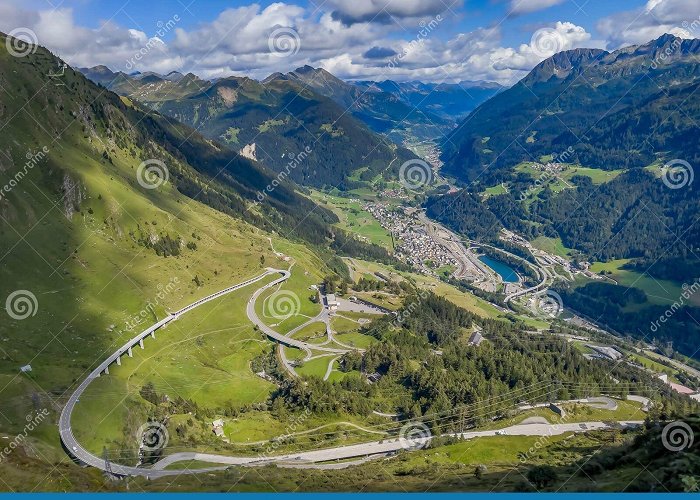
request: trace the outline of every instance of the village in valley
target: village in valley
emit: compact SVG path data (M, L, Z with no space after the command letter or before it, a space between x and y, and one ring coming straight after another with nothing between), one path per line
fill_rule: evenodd
M418 209L401 207L393 208L386 204L378 202L365 202L362 208L368 212L379 222L381 226L389 232L395 242L395 251L397 257L425 273L434 273L436 269L446 266L456 266L456 260L448 250L429 235L424 226L417 217Z

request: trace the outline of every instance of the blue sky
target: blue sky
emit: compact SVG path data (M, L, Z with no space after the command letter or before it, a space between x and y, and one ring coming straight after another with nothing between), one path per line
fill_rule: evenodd
M306 0L278 2L264 1L254 3L235 0L5 0L0 7L0 31L20 33L55 51L75 67L104 64L114 70L130 71L193 72L203 77L217 77L235 74L261 78L275 71L288 71L305 64L324 68L346 79L383 79L437 81L488 80L509 84L524 76L534 65L555 52L584 46L613 50L626 45L648 42L666 32L677 34L700 16L700 7L687 0Z
M442 38L461 32L468 32L481 27L502 22L510 28L504 40L512 45L525 41L532 25L541 25L565 19L587 28L589 32L595 33L598 18L629 9L635 2L628 0L589 0L566 1L546 9L516 16L508 16L510 10L508 1L496 2L492 0L476 0L465 2L462 8L453 9L459 16L450 27L438 35ZM222 0L154 0L148 2L148 8L143 8L143 2L136 0L109 0L95 1L80 0L63 2L62 6L69 6L74 9L77 23L97 29L101 20L111 19L124 26L139 26L144 30L154 26L160 20L166 21L176 13L184 13L180 26L184 29L194 28L199 23L212 22L224 9L248 5L253 2ZM318 4L302 1L293 3L315 10ZM271 5L273 1L256 2L263 7ZM34 2L35 6L50 5L43 1ZM645 2L636 2L637 7ZM445 5L450 5L449 1L445 0Z

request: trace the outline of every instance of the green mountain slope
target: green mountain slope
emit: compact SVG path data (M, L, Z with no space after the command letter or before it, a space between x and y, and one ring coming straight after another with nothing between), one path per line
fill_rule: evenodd
M398 144L420 140L428 140L445 136L454 126L453 120L440 116L408 102L395 93L387 92L377 87L363 87L342 81L323 69L316 69L309 66L305 66L286 74L273 74L264 81L286 81L295 82L333 100L345 109L349 109L354 116L376 132L385 135Z
M674 492L697 493L700 489L700 443L696 440L700 429L700 414L691 414L679 421L668 422L658 418L651 418L646 430L630 444L606 449L589 460L580 463L581 468L578 475L603 484L612 483L624 478L627 492ZM644 464L644 468L640 471L635 468L640 464Z
M357 182L348 179L354 171L363 170L362 181L369 181L379 175L395 174L402 162L413 157L412 153L396 146L371 131L332 99L319 94L301 82L274 78L261 82L246 78L228 77L202 87L202 81L186 76L174 82L163 79L157 83L152 82L154 75L138 78L118 75L108 86L119 94L135 98L164 114L193 127L206 136L239 151L249 145L247 154L277 172L282 172L297 183L313 186L337 186L341 189L357 187ZM87 74L96 74L93 68ZM250 145L255 144L254 154Z
M692 163L700 159L695 123L700 117L700 108L693 96L700 70L697 57L700 53L700 40L681 40L668 34L647 44L625 48L611 53L602 50L580 49L560 53L541 63L522 81L483 104L461 123L445 143L444 158L449 172L466 180L481 178L488 186L509 177L509 168L523 161L534 161L573 148L567 161L601 169L634 168L645 167L659 158L682 158ZM677 108L682 104L682 114Z
M0 393L3 431L13 435L22 431L27 414L42 409L59 410L70 387L123 342L148 325L196 299L258 275L267 266L289 267L275 252L283 251L294 259L301 290L344 268L328 247L344 253L373 249L328 226L336 217L295 192L289 183L278 180L262 167L206 139L189 128L136 105L96 85L71 68L43 48L21 59L6 52L5 35L0 37L0 129L0 241L2 317L0 324ZM270 389L270 384L251 373L248 363L262 351L260 335L245 318L243 294L212 306L222 309L206 323L221 325L212 331L201 329L201 318L169 328L165 335L178 336L200 354L188 362L190 383L206 383L205 374L245 381L249 391ZM100 433L104 427L120 434L123 423L145 418L140 399L123 401L128 384L123 379L105 379L102 396L87 399L81 418L83 432ZM48 454L66 459L57 444L53 412L32 442ZM203 355L201 345L188 338L196 331L225 348ZM116 411L99 427L88 410L112 409ZM161 172L157 175L145 174L140 165L153 159ZM154 363L139 376L146 376L160 364ZM230 345L232 332L242 337ZM29 365L32 371L21 373L19 368ZM155 344L156 353L168 344ZM237 359L226 359L234 351Z
M580 251L587 260L637 259L637 265L661 279L687 280L700 266L695 250L700 246L700 233L694 223L700 210L700 198L693 182L694 167L700 164L700 145L696 139L700 105L694 93L698 89L700 40L682 40L668 35L644 45L612 52L584 49L560 53L540 64L518 84L478 107L451 137L460 148L447 150L447 170L473 183L472 192L434 200L429 203L432 214L479 237L493 237L501 226L515 230L532 240L538 236L559 237L567 247ZM505 181L507 193L489 197L484 204L475 201L484 188ZM686 274L675 272L670 262L684 261ZM673 163L673 168L664 168L664 161ZM476 226L466 220L487 222ZM553 160L554 166L537 166ZM598 174L596 168L612 172Z
M56 418L75 384L126 339L168 313L211 293L257 275L267 266L293 267L293 278L279 289L297 294L300 313L292 319L313 317L322 309L310 287L343 272L336 253L387 259L388 255L328 226L338 219L296 192L292 184L188 127L94 84L42 48L22 59L7 54L4 34L0 38L0 299L6 302L0 313L0 437L18 445L0 461L3 488L65 491L185 488L206 490L216 480L216 489L302 489L311 476L314 488L352 488L361 472L387 481L378 487L392 489L402 476L408 490L465 489L460 477L479 460L507 475L538 438L512 440L513 436L494 436L475 453L468 453L474 442L437 441L433 448L389 461L390 471L376 471L377 461L349 471L330 487L322 472L263 467L265 478L239 482L251 469L235 468L195 477L119 480L73 463L57 441ZM436 432L456 430L468 420L492 425L491 416L507 416L519 402L586 396L609 387L611 377L621 383L606 392L624 397L631 382L667 398L664 409L673 415L682 405L659 380L628 365L589 361L566 339L532 337L521 332L527 327L519 322L480 318L432 294L417 293L407 279L397 290L412 293L398 315L379 318L367 327L379 342L369 349L365 369L383 377L374 385L355 373L343 373L343 382L277 380L275 351L244 313L253 287L219 298L174 321L102 376L81 397L72 420L76 437L89 449L119 463L142 463L136 452L144 443L138 429L157 420L170 434L169 452L199 449L261 456L269 446L343 446L360 439L382 439L381 429L404 424L373 413L374 408L426 419ZM480 347L468 345L465 337L477 324L489 339ZM212 433L211 421L225 417L228 444ZM271 306L257 303L267 322L283 323ZM44 413L49 416L29 432L26 424ZM275 436L290 435L291 424L295 433L309 430L282 443ZM143 161L159 170L158 175L144 174ZM341 362L364 365L356 356L348 355ZM582 456L576 444L562 453ZM492 477L489 485L501 487L501 477ZM18 293L28 301L11 301Z
M700 195L693 178L700 161L697 125L700 121L700 105L696 95L700 73L700 40L682 40L668 35L647 44L612 52L584 49L560 53L540 64L522 81L483 104L466 119L450 139L459 147L446 150L447 170L472 184L466 190L427 201L428 215L475 239L495 240L501 227L511 229L531 240L544 236L562 242L576 261L605 262L611 279L605 283L558 284L567 305L617 332L670 343L686 355L697 356L697 303L681 298L682 286L690 286L700 273L700 230L696 224L700 213ZM659 317L676 301L673 316L656 325ZM504 193L485 189L503 183ZM666 169L664 161L674 165Z
M80 72L94 82L100 84L118 94L132 97L142 102L179 98L196 92L200 92L210 85L209 81L202 80L192 73L185 75L174 71L165 76L150 72L128 75L122 72L113 72L105 66L101 65L90 68L79 68Z

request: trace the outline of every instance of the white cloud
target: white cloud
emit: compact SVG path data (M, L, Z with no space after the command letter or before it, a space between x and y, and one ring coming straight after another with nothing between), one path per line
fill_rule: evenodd
M330 8L333 13L333 17L347 24L353 24L359 22L377 22L382 23L391 22L392 18L397 19L431 17L451 9L458 9L461 5L461 0L330 0L316 0L317 8Z
M60 55L70 64L78 67L104 64L115 70L168 72L173 70L195 73L204 78L244 75L259 79L278 71L285 72L306 64L324 68L341 78L384 79L440 81L485 80L513 83L548 55L537 49L533 41L514 47L503 47L499 28L477 29L444 39L449 19L433 18L431 24L405 23L406 29L374 22L345 23L330 11L318 12L297 5L278 2L264 8L256 4L224 10L213 20L186 30L175 23L167 35L159 35L157 28L126 29L108 21L95 30L76 25L72 9L32 12L0 7L0 29L8 31L19 26L26 26L36 31L39 42ZM560 21L550 28L558 43L555 48L565 50L590 43L590 36L582 27ZM298 35L298 44L288 57L277 57L271 53L268 38L277 29L292 30ZM395 1L397 12L409 16L427 11L429 2ZM393 5L383 0L358 0L351 13L361 16L367 9ZM376 50L367 58L368 50L381 46L386 57L378 56ZM343 2L349 13L348 2Z
M558 52L591 45L591 35L585 29L570 22L556 22L554 25L537 30L533 35L529 43L520 45L518 49L499 47L487 53L474 55L469 62L476 65L489 68L491 74L504 76L509 75L508 83L514 83L542 61ZM501 83L506 83L501 77Z
M47 47L58 54L73 66L78 67L104 64L117 69L127 69L127 62L138 54L141 60L140 67L158 71L173 70L181 61L179 56L170 52L166 44L155 37L138 30L122 28L111 22L104 23L97 29L89 29L75 24L72 8L61 8L51 11L26 12L14 6L6 10L0 6L0 30L7 32L20 26L29 28L36 33L39 44Z
M481 29L465 34L460 34L446 42L433 38L427 38L422 43L412 44L408 41L401 41L386 45L404 57L388 57L383 60L369 60L345 54L320 61L325 69L344 78L381 80L387 78L400 80L419 79L434 81L489 80L512 85L543 60L556 52L591 45L600 45L600 42L592 42L590 34L584 29L569 22L558 22L546 29L554 43L551 45L533 37L531 41L516 48L502 47L500 43L501 34L498 29Z
M700 8L697 1L679 0L648 0L646 5L637 9L612 15L600 20L597 25L598 31L606 37L609 43L609 48L613 49L632 44L643 44L666 33L670 33L691 38L700 38L700 29L695 28L688 33L681 30L688 30L700 17Z
M304 64L316 64L322 60L350 50L359 52L368 50L372 44L383 37L386 27L367 23L360 23L348 26L337 20L328 12L311 18L305 9L295 5L277 3L262 9L256 5L223 11L212 23L204 24L192 31L177 29L175 38L170 47L184 57L186 66L196 67L203 76L220 76L224 74L243 73L260 78L276 71L288 71ZM295 49L290 57L277 57L270 52L270 35L277 30L293 34Z
M566 0L510 0L510 11L512 15L518 15L530 13L546 9L564 2Z

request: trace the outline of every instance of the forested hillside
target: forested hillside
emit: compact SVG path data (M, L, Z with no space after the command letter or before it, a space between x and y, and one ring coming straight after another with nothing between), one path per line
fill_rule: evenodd
M447 149L447 169L465 180L475 181L464 191L427 202L430 215L475 238L493 238L502 226L533 239L539 236L559 237L567 247L578 250L588 260L637 259L637 263L659 278L682 279L669 263L683 261L687 272L700 264L694 250L700 247L700 234L695 221L700 208L697 188L693 183L694 167L700 164L696 119L700 120L700 109L692 95L698 87L700 40L683 40L667 35L649 43L612 52L584 49L559 53L536 67L526 78L478 108L450 138L460 149ZM552 171L525 172L521 162L556 162ZM576 176L577 165L615 171L615 175L594 181L595 169ZM480 193L486 187L505 181L508 192L483 199ZM574 175L562 181L562 168L574 169Z
M357 85L343 81L324 70L306 66L285 74L274 74L267 78L265 82L277 80L295 82L333 100L374 131L385 135L397 144L419 140L429 140L444 136L455 126L452 119L432 113L428 106L420 106L410 102L401 92L391 92L374 85L370 86ZM463 95L462 100L468 99Z
M700 433L700 413L686 416L683 423L688 428L680 428L677 423L665 424L652 418L644 434L640 435L629 445L606 449L589 460L580 463L580 475L585 475L593 480L603 482L613 478L629 476L631 480L626 490L630 492L648 492L661 493L674 492L697 493L700 488L700 462L698 458L700 451L700 443L696 438ZM680 450L669 453L668 445L671 432L678 433L671 445L681 447ZM636 466L641 463L646 465L642 471L635 471Z
M651 173L643 170L636 170L621 175L612 181L596 186L586 177L576 178L576 189L563 190L558 196L546 190L530 208L531 219L547 221L550 226L544 232L559 234L567 247L579 249L592 260L610 260L624 258L638 258L652 266L651 272L662 278L679 278L679 274L669 275L669 270L661 271L660 263L672 258L682 258L687 266L687 271L698 266L698 256L694 255L694 249L700 248L700 227L695 223L700 212L700 200L696 186L691 184L680 189L670 189L658 178Z
M254 157L262 164L302 185L337 187L342 190L354 188L378 176L395 177L400 165L414 155L373 132L330 98L318 93L306 82L295 79L270 78L262 83L249 78L229 77L211 83L196 79L193 75L185 75L173 82L154 75L136 79L117 73L112 81L93 69L85 72L118 93L138 100L167 116L193 127L206 136L237 151L255 143ZM360 175L354 180L350 178L357 170Z
M25 394L36 384L61 394L81 372L100 360L96 355L132 332L124 327L124 316L136 312L170 283L175 289L168 298L169 305L183 304L259 273L274 256L265 234L302 244L309 256L318 259L317 272L348 273L338 254L392 261L386 250L359 241L331 226L336 216L295 192L291 182L276 182L272 172L226 148L208 140L189 128L98 86L68 66L56 81L45 76L59 72L64 63L41 47L21 59L0 50L0 103L4 125L13 127L0 137L2 196L0 200L0 250L4 259L0 292L4 298L18 290L32 294L39 305L39 313L20 322L10 318L1 325L2 337L13 341L6 347L0 372L15 407L6 417L24 423ZM31 379L17 377L18 367L31 363L34 368ZM159 303L148 318L161 314L167 304ZM64 361L69 348L70 364Z
M456 306L447 300L426 291L417 291L406 300L396 316L388 316L369 324L363 332L380 340L363 354L347 353L341 361L342 371L353 372L359 370L367 374L377 373L380 381L370 387L358 377L348 377L336 385L315 378L286 380L274 396L294 411L310 407L314 412L333 411L367 415L378 405L398 406L401 414L409 418L426 417L422 420L437 434L455 430L464 425L481 425L495 418L509 414L516 403L526 401L532 403L585 397L605 387L609 394L625 396L631 390L654 396L657 390L664 394L666 412L682 414L690 403L650 375L624 364L588 360L569 342L552 334L527 335L523 333L524 325L497 320L486 320ZM473 329L479 327L487 341L477 347L467 343ZM609 385L610 375L626 382L615 387ZM479 402L498 401L480 408Z
M446 170L465 180L479 180L489 186L511 176L509 169L522 161L538 161L542 157L556 156L571 147L573 151L567 161L599 169L642 168L661 158L669 159L681 158L691 163L698 163L700 156L695 123L700 120L700 109L696 99L691 99L700 73L697 57L700 52L700 40L682 40L671 35L666 35L647 44L624 48L614 52L589 49L578 49L559 53L539 64L527 77L477 108L451 135L444 143Z
M700 230L697 224L700 204L694 173L700 163L696 120L700 122L700 108L694 95L700 70L696 57L700 52L700 40L684 40L666 35L647 44L608 52L584 48L560 53L539 64L526 78L479 107L449 139L459 147L447 150L447 169L469 184L459 192L431 198L427 203L427 214L471 238L494 242L501 228L512 230L532 241L542 236L560 242L575 262L623 262L620 273L633 272L679 286L694 283L700 270ZM617 332L667 343L688 355L697 355L698 328L694 321L698 311L692 303L680 304L677 314L650 332L649 327L678 298L668 291L663 299L644 293L638 279L627 282L608 282L599 289L579 283L557 285L566 305ZM624 293L624 304L614 299Z
M112 164L118 159L114 155L125 155L138 166L141 161L156 159L165 163L168 177L178 190L219 210L238 216L245 215L248 220L261 227L298 228L303 214L310 214L300 231L305 232L303 238L318 243L324 241L324 224L337 220L333 214L315 205L306 198L295 193L292 183L283 182L269 193L266 189L274 179L272 172L226 148L216 145L188 127L97 86L69 67L59 81L46 83L44 75L63 65L62 61L41 49L27 58L15 58L4 54L0 76L4 85L15 90L28 100L29 111L22 117L21 102L6 95L0 98L7 116L18 115L12 125L19 130L19 120L24 119L26 134L15 132L13 142L6 136L6 146L14 150L45 144L51 149L51 133L61 134L60 149L88 148L100 156L100 161ZM53 156L49 155L49 165L57 169L66 169ZM43 117L39 128L31 119L30 110ZM47 177L45 189L56 190ZM259 193L265 192L264 198L258 203ZM135 174L132 183L137 186ZM41 169L48 172L54 168Z

